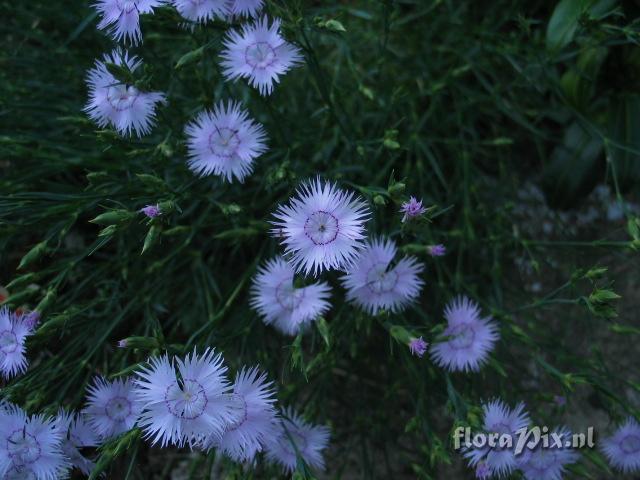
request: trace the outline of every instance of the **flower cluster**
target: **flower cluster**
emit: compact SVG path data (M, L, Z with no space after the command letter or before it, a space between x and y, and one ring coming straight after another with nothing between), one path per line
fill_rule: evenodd
M237 373L233 382L229 382L222 357L212 349L206 349L201 355L194 351L184 357L155 356L149 359L147 366L140 368L132 378L109 380L97 377L87 391L86 407L79 413L71 413L61 410L54 419L42 415L30 416L14 404L0 403L0 478L30 478L52 480L65 477L73 467L88 476L95 465L93 459L86 456L86 449L97 447L137 426L152 445L188 447L205 451L215 448L236 462L251 462L260 452L265 452L268 459L282 466L284 472L290 472L300 459L312 467L322 468L324 464L322 455L328 444L329 429L308 424L290 409L281 416L275 406L275 387L258 368L243 368Z
M510 436L513 440L510 445L485 446L480 448L468 448L463 455L468 459L470 467L475 468L476 477L481 479L496 478L507 478L518 469L521 473L523 478L527 480L560 480L567 466L576 462L578 458L576 451L566 445L547 447L541 445L516 453L518 432L528 427L530 419L523 403L519 403L512 409L501 400L497 399L483 405L483 431L487 434ZM570 438L570 433L566 428L562 427L552 431L549 435L556 435L563 438Z

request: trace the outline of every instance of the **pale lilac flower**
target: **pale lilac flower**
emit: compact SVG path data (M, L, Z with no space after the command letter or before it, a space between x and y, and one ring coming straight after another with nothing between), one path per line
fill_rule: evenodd
M226 377L227 368L222 365L223 358L212 349L208 349L200 356L194 351L183 359L175 357L170 361L167 355L150 358L149 365L137 373L138 377L136 381L138 399L144 407L139 420L145 438L150 439L152 444L160 443L162 447L172 444L179 446L200 446L205 442L221 437L227 425L234 421L235 415L234 405L229 397L230 387Z
M127 348L128 344L127 340L125 339L121 339L123 340L119 340L117 343L118 348Z
M438 245L431 245L427 246L427 252L430 256L435 257L440 257L445 255L446 253L446 248L445 246L441 244L436 244Z
M19 316L12 312L5 306L0 309L0 375L7 380L26 371L28 364L25 352L25 340L32 332L31 324L24 315Z
M522 454L518 459L518 464L525 480L561 480L565 471L566 466L576 462L579 457L578 453L565 445L556 446L551 444L547 447L540 445L533 449L525 449ZM565 428L561 428L548 433L550 438L555 434L562 438L566 439L571 437L571 432Z
M509 475L517 466L517 458L514 452L517 441L516 432L529 425L529 415L524 409L524 403L519 403L513 410L500 400L494 400L483 406L484 417L483 422L483 429L486 434L510 435L512 440L511 448L498 446L493 447L487 446L480 448L472 447L464 453L465 457L469 459L470 466L478 467L482 464L485 468L490 470L492 474L501 477Z
M117 41L124 40L135 44L139 43L142 39L139 16L143 14L153 13L153 9L162 5L165 0L98 0L94 6L102 17L98 25L98 29L108 29L113 38Z
M279 256L267 262L265 266L260 268L254 280L252 291L251 305L262 317L265 324L272 325L283 334L290 335L296 335L307 327L320 316L327 312L330 307L328 300L330 296L330 286L324 282L317 282L313 284L298 288L294 287L294 272L292 267Z
M34 331L37 326L40 322L41 316L39 312L34 310L34 311L25 312L22 316L26 326L30 331Z
M155 121L155 111L158 103L165 103L165 95L159 92L143 92L134 86L121 83L107 70L106 63L111 63L121 66L126 66L133 72L143 64L136 56L129 57L128 53L120 50L115 50L110 54L106 54L102 61L96 60L94 67L87 73L87 82L89 89L89 100L84 110L92 120L96 122L101 128L111 125L122 135L131 135L135 132L140 137L149 133Z
M433 345L431 349L431 356L435 363L451 371L478 371L486 361L489 354L494 348L499 336L497 325L492 321L491 317L481 317L478 304L465 297L458 297L447 306L444 313L448 324L442 335L445 339Z
M43 415L34 415L29 417L24 411L15 405L7 404L4 409L0 409L0 473L3 479L55 480L66 477L66 473L70 466L61 449L62 435L52 418L47 418Z
M86 416L86 420L99 436L105 439L121 434L133 428L140 413L141 408L135 398L133 382L129 379L109 381L98 376L88 390L87 405L83 412Z
M396 244L391 240L377 239L367 243L355 262L351 265L341 280L347 292L346 298L357 305L369 314L375 315L382 310L398 312L403 310L418 297L424 283L419 277L425 267L413 257L404 257L391 266L397 252Z
M277 433L275 426L276 412L274 407L275 395L272 382L267 382L266 374L260 374L256 367L249 370L242 369L236 376L231 397L235 412L233 420L226 425L222 437L214 439L210 446L215 446L232 459L238 462L244 462L252 460L258 453L262 451L266 440Z
M422 358L428 347L428 343L421 337L418 338L413 338L410 340L409 347L411 354L420 358Z
M241 182L252 172L254 159L266 151L266 134L262 126L250 119L246 110L242 109L239 103L229 101L226 106L220 101L212 111L203 111L190 123L186 126L185 131L188 138L187 142L189 154L188 166L194 172L202 176L214 174L222 177L231 183L234 177Z
M229 13L235 16L256 17L260 12L264 6L264 0L228 0L228 9Z
M428 210L422 206L422 200L418 201L415 197L411 196L408 202L404 202L401 206L400 212L404 214L401 222L405 222L412 219L422 215Z
M61 447L64 454L70 461L73 467L77 468L85 475L89 475L96 464L84 456L80 450L89 447L96 447L100 445L101 441L98 435L95 431L85 420L84 416L80 414L73 414L69 413L64 410L60 410L56 419L56 425L62 435L62 440Z
M158 205L148 205L143 208L139 211L149 218L155 218L162 214Z
M204 23L215 18L223 18L228 12L228 8L226 0L170 0L170 2L178 11L182 17L192 22L200 22Z
M338 189L336 185L329 182L322 182L318 176L315 180L302 183L296 192L298 197L293 197L287 206L280 205L275 214L276 220L271 222L275 227L271 232L280 239L296 272L312 273L316 275L324 270L346 268L356 259L360 250L364 246L365 230L364 225L370 214L369 207L353 193Z
M640 470L640 426L635 419L630 417L610 436L602 441L602 449L610 464L618 470L624 473L633 473Z
M266 453L269 460L280 465L285 473L290 474L296 469L298 456L309 466L315 469L324 470L323 450L327 448L330 435L329 427L312 425L306 422L291 409L283 411L283 417L278 424L278 433L268 440L266 446Z
M275 19L270 27L266 15L252 24L243 24L241 32L232 30L224 41L224 49L222 53L222 64L225 77L230 80L235 80L239 78L248 78L250 84L263 95L268 95L272 93L275 83L279 83L279 77L302 61L302 55L298 48L284 40L279 32L280 26L280 19Z

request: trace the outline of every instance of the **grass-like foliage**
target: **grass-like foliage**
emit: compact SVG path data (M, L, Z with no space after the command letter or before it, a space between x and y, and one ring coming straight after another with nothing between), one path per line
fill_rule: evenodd
M637 373L639 209L634 202L640 178L640 8L637 2L609 0L512 1L394 0L317 1L313 0L204 1L212 10L195 10L194 2L138 0L0 2L0 299L4 308L0 313L0 477L49 479L65 477L126 479L329 478L614 478L640 470L640 380ZM596 446L552 454L498 450L454 450L455 428L505 433L533 424L575 433L596 427Z

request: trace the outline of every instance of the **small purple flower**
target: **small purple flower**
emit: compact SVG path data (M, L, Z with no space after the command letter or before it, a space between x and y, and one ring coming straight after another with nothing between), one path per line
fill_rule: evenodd
M495 400L483 406L484 416L483 429L486 434L511 435L512 441L511 448L497 446L495 447L486 446L482 448L472 448L466 451L464 455L469 459L470 466L475 467L482 465L486 469L490 470L491 474L501 477L508 476L517 466L517 458L514 451L517 440L517 431L528 426L529 416L524 410L524 403L519 403L513 410L500 400Z
M246 371L244 367L237 375L233 387L231 398L235 408L234 420L227 424L221 438L216 438L210 446L215 446L232 459L238 462L250 461L262 450L266 440L277 433L275 426L276 416L273 383L268 381L265 373L260 374L256 367Z
M185 127L185 132L188 138L187 142L189 159L188 166L193 172L202 176L214 174L223 177L227 182L232 182L234 177L242 183L245 177L252 172L254 160L266 151L266 134L262 126L250 119L247 111L241 108L241 104L229 101L226 106L220 101L212 111L201 112L194 120Z
M491 317L481 318L479 305L466 297L457 297L445 309L444 313L448 324L442 335L445 339L434 344L431 349L431 356L435 363L450 371L478 371L486 361L489 354L494 348L499 336L497 325L492 321Z
M402 220L402 222L415 218L425 213L428 210L422 206L422 200L418 201L415 197L411 196L409 200L402 204L400 212L404 214Z
M618 470L624 473L633 473L640 470L640 426L634 418L629 417L622 425L620 425L613 435L607 438L602 441L602 449L608 460L611 465Z
M0 375L7 380L27 370L28 362L25 353L25 342L27 337L32 334L32 329L25 315L18 316L14 313L11 313L7 307L2 307L0 310Z
M128 344L127 340L125 339L121 339L123 340L119 340L117 343L118 348L127 348Z
M194 351L183 359L175 357L170 361L167 355L149 358L149 366L137 372L136 393L143 409L138 422L146 439L150 439L152 444L160 443L162 447L172 444L179 446L202 446L204 442L211 442L223 435L226 427L236 419L234 406L230 397L231 387L226 378L227 368L222 365L223 358L212 349L207 349L200 356Z
M37 326L40 322L41 316L39 312L34 310L34 311L29 312L24 315L24 320L25 324L29 330L34 331Z
M526 449L518 459L518 466L522 472L524 480L561 480L566 466L576 462L579 457L578 453L565 445L556 446L551 444L546 448L539 444L535 449ZM548 433L551 438L554 434L562 438L571 438L571 432L565 428L561 428Z
M324 426L315 426L306 422L291 409L283 411L283 417L278 425L278 433L267 440L266 449L267 458L281 466L286 474L290 474L296 469L298 462L298 455L312 468L324 470L324 461L322 453L328 446L330 433L328 428Z
M265 324L274 326L277 330L286 335L294 336L303 331L314 321L329 310L330 286L325 282L318 282L299 288L294 287L294 272L292 267L279 256L267 262L265 266L259 269L252 288L251 306L262 316Z
M87 82L89 89L89 100L84 109L88 116L102 128L111 125L117 130L120 135L132 135L134 131L138 137L148 134L154 124L155 112L158 103L165 103L165 95L159 92L143 92L134 86L121 83L107 70L106 64L111 63L121 66L126 66L133 72L143 64L136 56L129 57L127 52L115 50L110 54L106 54L102 61L96 60L94 67L87 73Z
M69 413L61 409L56 418L56 425L62 434L62 450L65 456L70 460L72 465L77 468L85 475L89 475L96 464L81 454L82 449L89 447L98 447L101 443L100 438L90 425L87 423L82 415L74 413Z
M264 6L264 0L229 0L228 8L230 13L235 16L256 17L260 12Z
M148 205L146 206L139 211L149 218L155 218L161 215L161 211L158 205Z
M178 11L182 17L192 22L200 22L204 23L215 18L224 18L228 10L227 4L227 0L170 0L170 2Z
M133 382L129 379L117 379L111 382L98 376L88 390L87 405L83 411L89 424L101 438L107 439L125 432L133 428L140 412L140 406L135 398Z
M446 253L446 247L442 244L437 244L435 245L431 245L427 246L427 252L430 256L435 257L440 257L445 255Z
M397 252L396 244L391 240L377 239L366 243L365 247L360 253L356 261L348 268L347 274L340 279L347 292L346 298L371 315L375 315L382 310L398 312L403 310L418 297L424 283L419 276L425 267L413 257L404 257L391 266Z
M146 14L153 13L153 9L162 5L165 0L98 0L94 6L102 17L98 25L98 29L108 29L113 38L117 41L123 40L128 41L134 44L141 42L142 37L139 18L140 14Z
M265 95L271 94L280 77L293 67L298 65L302 60L301 52L298 48L284 40L280 33L280 19L275 19L270 27L266 15L252 24L243 24L241 32L232 30L224 41L224 49L221 56L224 76L231 81L240 78L248 78L251 85L259 90L260 94Z
M321 181L318 176L316 179L302 184L286 206L280 205L274 215L277 220L270 222L275 226L270 233L280 239L285 248L285 254L290 256L290 261L296 272L312 273L316 275L325 270L346 268L357 258L359 251L364 247L365 229L364 225L370 214L367 204L353 193L338 189L336 184Z
M421 337L418 338L413 338L410 340L409 347L411 354L420 358L422 358L428 347L428 343Z
M0 411L0 471L3 479L38 479L52 480L65 477L70 466L61 449L62 435L53 418L47 418L43 415L34 415L29 417L23 410L14 405L4 404Z

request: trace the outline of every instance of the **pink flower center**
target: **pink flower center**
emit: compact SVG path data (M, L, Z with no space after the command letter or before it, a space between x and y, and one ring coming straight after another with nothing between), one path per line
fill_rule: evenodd
M137 9L137 2L134 0L116 0L116 4L118 8L119 9L123 12L127 14L128 14Z
M105 406L105 413L107 417L115 422L123 422L131 415L132 411L132 406L130 401L125 397L117 396L110 399Z
M276 288L276 298L279 305L284 309L291 312L298 308L302 301L305 295L304 289L296 289L291 283L291 279L285 279Z
M234 411L234 419L230 422L226 428L226 432L234 431L243 425L247 421L248 415L248 411L245 396L233 393L235 394L231 394L231 404Z
M310 215L307 219L304 226L304 234L316 245L326 245L331 243L336 240L340 230L337 218L328 212L319 210Z
M475 332L471 326L467 324L460 324L455 326L449 331L448 336L453 337L449 339L449 341L451 347L458 350L468 349L473 343L475 339Z
M640 451L640 436L632 434L626 436L621 440L620 445L621 450L626 454L634 454Z
M41 456L41 448L37 439L31 434L22 429L19 429L12 432L10 436L7 439L7 451L12 462L15 467L22 467L36 462Z
M248 46L245 50L245 60L248 65L255 69L264 69L272 65L276 59L276 53L273 47L267 42L257 42Z
M366 284L370 291L378 295L392 291L398 283L399 277L395 269L387 271L388 264L382 263L377 263L368 270L366 276Z
M177 382L173 382L167 389L165 393L164 400L170 413L176 417L182 419L192 420L200 417L203 413L208 403L208 399L205 391L202 385L198 382L192 379L184 379L181 387Z
M0 333L0 352L4 354L8 354L13 353L18 349L18 341L17 337L13 331L5 330Z
M108 87L107 98L108 101L114 110L119 111L123 111L131 109L139 96L139 92L134 86L119 85L115 85Z
M209 148L212 153L217 156L229 159L236 155L236 152L240 144L240 139L238 135L238 131L227 127L223 127L217 128L209 135Z

